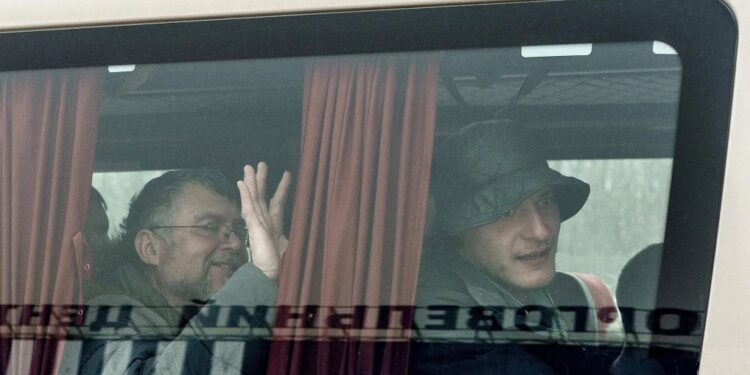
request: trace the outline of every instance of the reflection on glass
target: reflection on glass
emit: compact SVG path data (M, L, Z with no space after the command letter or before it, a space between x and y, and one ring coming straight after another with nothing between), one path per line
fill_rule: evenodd
M521 47L454 51L144 65L131 69L11 73L0 76L23 88L28 76L51 81L64 77L89 85L86 92L102 99L87 122L72 119L60 134L79 134L76 129L96 128L97 138L61 142L96 152L77 154L76 165L93 165L93 177L61 179L56 199L92 185L102 194L106 212L111 241L100 241L87 230L85 241L51 238L41 250L13 253L30 259L29 275L53 267L57 280L75 280L56 290L50 282L24 284L26 295L46 295L39 299L3 301L15 340L59 333L33 330L37 327L70 327L65 361L84 372L165 370L187 367L199 372L222 366L253 371L282 371L288 366L313 366L321 372L338 372L364 364L429 373L453 369L499 372L522 368L534 373L609 371L619 356L621 366L636 369L655 365L642 355L649 347L676 348L677 358L689 366L697 354L702 317L698 311L654 310L664 233L682 69L677 54L656 52L653 40L635 43L587 44L584 54L553 50L526 59ZM50 265L46 259L60 246L67 245L77 261ZM42 244L40 222L16 230ZM74 227L82 214L62 217L48 225ZM50 200L41 200L37 210L63 215ZM200 228L232 228L219 236L200 235ZM30 320L48 313L40 307L53 301L55 318ZM86 310L74 304L84 291ZM647 280L637 294L632 280ZM29 127L59 126L38 121ZM81 95L63 92L51 96Z

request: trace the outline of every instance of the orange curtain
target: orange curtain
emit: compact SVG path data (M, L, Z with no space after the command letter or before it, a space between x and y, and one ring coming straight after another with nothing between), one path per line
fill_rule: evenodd
M307 63L304 94L301 156L288 253L284 260L278 300L280 307L277 313L276 330L269 361L269 373L368 374L376 373L391 374L405 373L408 366L408 329L379 341L356 329L343 331L335 322L335 317L350 316L340 322L351 325L357 306L366 306L366 316L358 315L361 320L371 321L374 306L412 306L414 302L425 217L435 123L439 59L435 54L376 56L314 59ZM309 318L319 320L308 325L314 330L304 329L306 323L285 323L290 313L299 313L306 306L321 306ZM409 320L408 310L401 310Z
M69 70L1 73L0 78L0 301L5 310L5 317L12 330L0 325L0 373L19 374L45 374L53 372L62 346L59 340L64 333L65 319L45 322L44 305L52 305L56 309L81 303L80 280L86 266L80 233L84 224L92 172L100 99L102 74L99 70L76 69ZM22 324L21 319L24 304L40 315Z

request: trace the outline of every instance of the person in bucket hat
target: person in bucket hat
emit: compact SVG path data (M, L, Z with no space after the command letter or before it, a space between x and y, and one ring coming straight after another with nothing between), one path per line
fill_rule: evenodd
M527 289L540 287L549 282L554 274L557 239L561 222L575 215L583 206L589 194L589 185L573 177L567 177L550 168L529 135L522 127L507 121L495 120L467 125L457 133L446 137L437 150L433 172L433 191L435 203L437 231L443 236L451 236L464 248L463 255L468 261L520 293Z
M572 331L595 333L598 328L596 314L587 314L593 307L594 296L582 277L556 271L555 259L561 223L579 213L591 192L588 184L576 178L565 176L549 167L532 136L521 125L505 120L492 120L467 125L455 133L437 140L433 162L431 189L434 208L427 249L422 257L417 294L415 325L431 328L421 332L413 349L411 364L414 373L509 373L517 374L606 373L618 351L590 350L584 345L573 345L569 337ZM455 327L433 324L441 309L456 314ZM582 307L581 314L560 313L558 306ZM509 328L506 318L509 314L517 318ZM536 342L544 345L522 346L519 342ZM589 335L589 343L596 340L595 335Z

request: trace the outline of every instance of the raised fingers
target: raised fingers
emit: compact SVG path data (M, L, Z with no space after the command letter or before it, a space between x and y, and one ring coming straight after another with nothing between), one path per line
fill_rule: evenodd
M258 163L257 173L249 164L244 167L244 179L237 182L241 200L242 210L242 215L246 223L250 237L250 246L251 262L255 265L271 279L276 279L278 276L280 260L280 253L286 248L281 240L285 239L280 231L280 226L276 225L277 219L269 210L268 203L265 199L265 188L267 177L267 167L265 163ZM286 198L290 176L284 176L272 200L283 202Z
M250 189L245 181L237 181L237 186L239 191L241 204L241 209L242 217L247 221L249 218L249 216L254 216L255 207L254 206L254 202L250 193ZM248 225L251 223L247 223Z
M281 179L273 196L270 201L269 210L274 226L280 231L282 230L284 209L291 183L291 175L287 170L283 174Z
M265 201L266 199L266 187L268 170L265 162L259 162L257 167L256 180L258 195L258 199Z
M249 198L253 200L253 201L257 201L259 193L258 194L255 170L249 165L245 165L244 170L244 177L243 181L248 190Z
M270 201L270 207L275 208L283 207L286 201L291 183L291 175L287 170L283 174L281 179L273 196Z
M265 226L264 221L266 220L267 210L263 201L259 199L259 194L257 189L256 174L254 170L251 166L247 165L244 168L244 179L237 184L240 194L242 215L245 220L249 228L258 224Z

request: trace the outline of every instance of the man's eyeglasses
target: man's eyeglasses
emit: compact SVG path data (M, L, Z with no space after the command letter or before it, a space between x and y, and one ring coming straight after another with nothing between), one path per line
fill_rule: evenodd
M238 226L232 227L226 224L218 222L212 222L207 224L199 225L164 226L154 226L147 228L151 230L158 229L187 228L191 228L203 236L215 239L217 242L224 241L228 241L233 232L243 245L247 245L248 241L248 234L247 229L243 226Z

